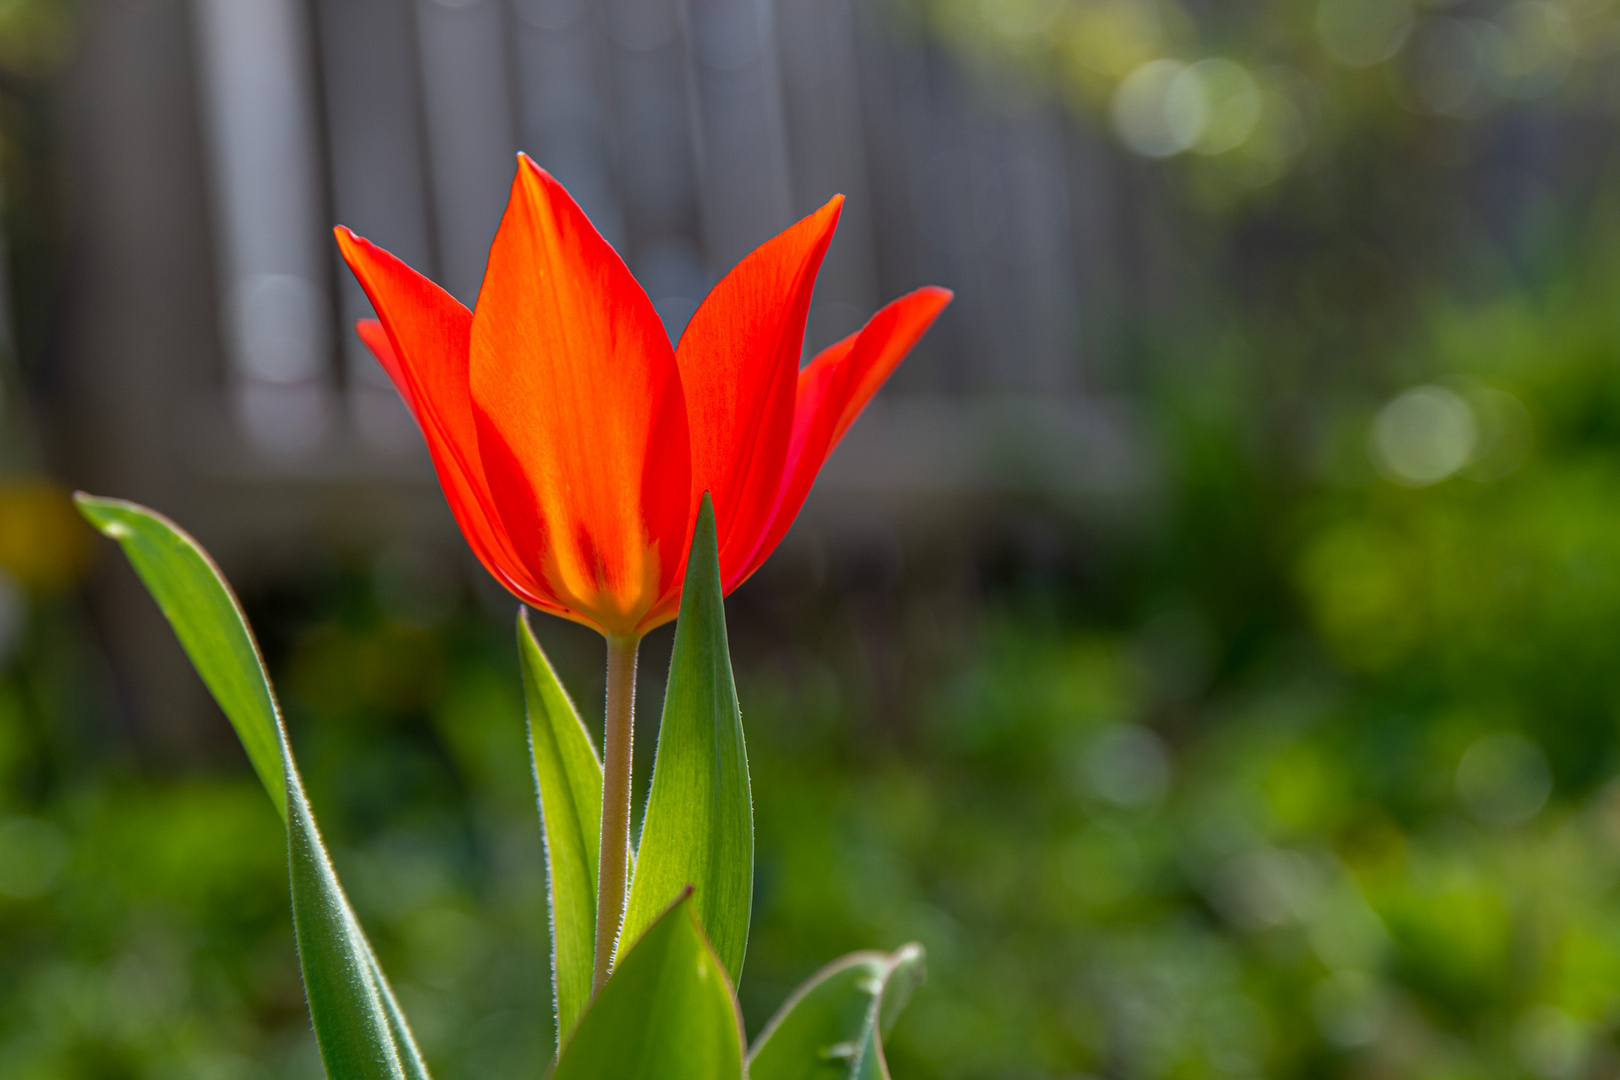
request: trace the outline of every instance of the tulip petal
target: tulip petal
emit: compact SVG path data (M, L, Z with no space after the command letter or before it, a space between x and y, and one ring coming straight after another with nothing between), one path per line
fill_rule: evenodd
M896 300L879 310L859 332L827 348L799 373L797 403L785 471L767 531L740 574L725 585L728 593L754 572L773 551L795 519L824 462L862 410L954 296L950 290L926 286Z
M418 409L410 385L410 381L380 321L373 319L361 319L356 322L355 329L357 335L379 363L400 395L413 417L417 417Z
M805 326L816 276L839 219L843 198L837 195L824 206L753 251L715 286L691 318L676 350L691 431L694 492L710 491L715 508L722 575L733 577L753 553L769 523L782 482L791 433Z
M660 611L659 600L678 586L692 501L686 410L673 350L652 304L619 257L555 180L521 154L512 194L494 242L471 326L470 383L480 453L498 514L530 569L559 601L607 634L639 634Z
M473 551L489 572L525 601L546 611L560 611L516 555L495 514L479 457L477 437L467 385L467 360L472 314L446 292L384 250L342 227L334 230L342 253L381 319L360 321L355 329L384 368L421 427L448 502Z
M822 461L834 449L850 426L897 367L954 297L953 291L935 286L926 286L895 300L878 311L861 330L844 366L849 370L849 382L839 387L842 399L827 401L823 408L837 407L839 414L830 445L822 454ZM821 460L810 467L819 471ZM807 369L816 366L814 359Z

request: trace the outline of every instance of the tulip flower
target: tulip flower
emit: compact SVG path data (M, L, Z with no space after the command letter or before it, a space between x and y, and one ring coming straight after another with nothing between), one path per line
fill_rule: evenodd
M382 249L340 227L337 241L380 318L357 326L423 429L448 501L475 554L503 586L534 607L592 626L608 637L637 638L676 615L691 527L703 492L714 499L724 589L728 593L751 575L779 543L799 510L823 462L862 409L952 296L946 289L922 288L882 308L861 331L830 347L800 370L803 333L816 275L840 214L839 197L755 250L711 290L674 349L645 291L563 188L523 155L473 312Z
M677 614L693 525L705 493L712 499L722 590L728 594L760 566L788 531L822 465L862 409L951 299L949 290L923 287L883 307L860 331L829 347L800 369L803 336L816 276L840 216L840 196L755 250L714 286L673 348L648 296L560 184L522 154L474 311L385 251L341 227L335 231L341 251L379 316L356 327L398 389L423 431L451 509L478 559L507 589L532 606L597 628L609 641L594 985L606 982L623 918L629 845L630 772L636 653L640 637Z

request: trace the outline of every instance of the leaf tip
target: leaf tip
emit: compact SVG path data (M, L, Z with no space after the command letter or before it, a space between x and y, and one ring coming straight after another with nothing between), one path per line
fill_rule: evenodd
M90 525L105 536L120 541L127 539L132 535L127 525L115 515L123 500L95 496L81 490L75 490L71 497L77 509Z

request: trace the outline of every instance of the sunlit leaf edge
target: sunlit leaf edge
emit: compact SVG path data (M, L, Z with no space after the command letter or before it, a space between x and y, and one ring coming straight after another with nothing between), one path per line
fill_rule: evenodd
M752 906L753 870L752 798L743 729L729 653L714 512L710 497L705 493L694 525L650 787L620 947L643 932L685 887L695 887L694 906L702 926L734 984L741 976Z
M519 612L517 634L528 721L531 756L547 864L547 897L551 934L551 965L556 1043L559 1051L590 1000L593 970L598 846L602 793L602 765L588 733L533 633L524 610Z
M74 500L88 521L121 547L179 639L184 650L237 731L263 784L287 826L294 923L311 1015L325 1068L332 1080L355 1080L374 1076L388 1080L429 1080L429 1074L408 1024L333 870L303 788L263 657L239 601L217 565L197 541L167 517L140 504L76 492ZM221 634L227 653L227 670L201 634ZM188 598L205 606L199 626L184 610ZM252 706L245 707L232 678L244 678ZM179 564L165 568L160 562L165 549ZM329 929L329 940L308 931L317 924ZM344 990L328 996L328 976ZM273 740L275 758L265 754L266 740ZM313 898L303 888L307 880L315 885Z
M796 988L761 1030L748 1053L749 1080L774 1080L770 1075L756 1073L758 1057L780 1030L815 993L837 976L857 967L871 964L878 969L873 976L878 986L859 991L870 995L870 1002L864 1010L860 1030L852 1032L850 1040L842 1040L850 1054L846 1076L851 1080L870 1078L890 1079L883 1043L911 995L925 977L925 949L914 941L888 953L875 950L862 950L839 957L815 972Z

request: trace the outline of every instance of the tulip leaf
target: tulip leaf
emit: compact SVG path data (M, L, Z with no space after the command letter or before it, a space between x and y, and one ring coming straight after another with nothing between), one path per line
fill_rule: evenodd
M428 1073L404 1017L331 866L301 782L262 657L236 597L211 559L189 535L160 514L127 501L97 498L80 493L74 496L83 515L104 534L118 542L176 633L184 650L235 728L259 776L287 824L293 918L309 1007L327 1075L337 1080L427 1080Z
M518 619L518 643L529 719L530 739L546 852L552 939L552 968L557 1041L559 1051L589 1001L592 988L599 832L603 783L602 766L583 723L534 636L522 612Z
M860 952L847 955L823 968L802 985L767 1024L749 1054L749 1080L889 1080L882 1043L916 986L922 982L924 953L921 945L909 944L892 953Z
M283 819L288 817L276 707L258 650L236 598L207 553L172 522L150 510L122 500L94 498L80 492L74 497L82 514L103 534L118 541L173 629L204 682L232 724L254 768Z
M621 941L634 941L687 885L694 887L693 909L733 981L740 978L751 912L753 876L753 832L751 798L742 726L728 650L713 507L704 495L688 559L652 779Z
M743 1030L731 984L696 920L691 889L687 889L624 954L609 980L588 1008L552 1074L551 1080L740 1080L743 1076Z

